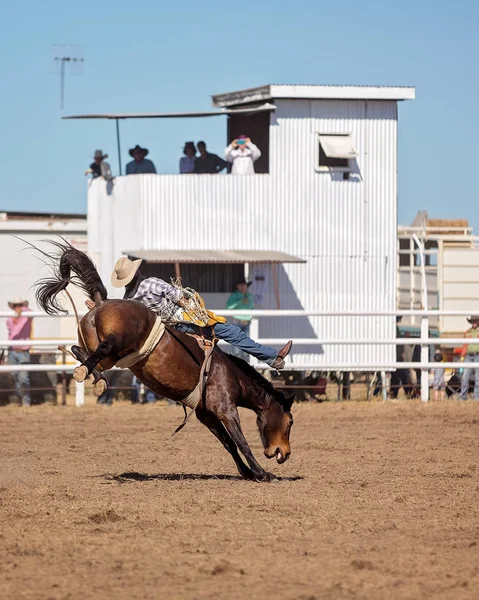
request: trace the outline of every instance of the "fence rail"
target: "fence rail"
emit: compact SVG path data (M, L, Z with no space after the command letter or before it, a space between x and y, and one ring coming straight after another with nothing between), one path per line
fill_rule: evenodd
M379 339L341 339L323 340L316 338L302 338L292 339L295 346L350 345L422 345L421 362L394 362L379 365L365 364L343 365L338 370L338 365L315 363L294 363L294 356L287 364L287 370L308 371L312 370L321 371L382 371L384 376L384 370L401 368L427 370L438 367L438 363L428 361L426 349L431 345L462 345L467 342L465 338L434 338L426 337L428 332L428 318L442 316L469 316L471 311L445 310L406 310L384 311L318 311L296 310L215 310L217 314L227 316L254 315L251 330L252 337L260 343L274 345L284 344L287 340L280 338L271 338L261 339L258 335L258 317L280 317L284 318L303 317L340 317L349 316L357 318L370 317L416 316L421 317L421 338ZM72 372L76 364L62 364L0 365L0 372L40 371L47 372ZM35 348L48 348L75 344L78 340L60 339L20 340L14 341L0 340L0 348L28 346ZM476 362L451 363L440 363L441 368L477 368ZM84 404L84 386L76 384L76 405ZM43 312L31 311L27 315L36 318L53 318ZM421 399L428 400L428 391L422 378ZM0 319L16 315L10 311L0 311ZM74 314L59 315L63 318L74 318Z

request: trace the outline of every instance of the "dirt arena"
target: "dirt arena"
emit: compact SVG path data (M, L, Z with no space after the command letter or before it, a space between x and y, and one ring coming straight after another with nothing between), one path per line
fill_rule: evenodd
M303 600L347 598L376 599L476 599L479 594L479 403L448 402L424 405L415 402L337 403L295 405L291 460L281 466L263 457L252 413L242 413L245 432L260 463L287 479L266 485L238 480L234 464L213 436L194 419L173 439L171 433L182 417L181 409L164 405L96 407L34 407L28 410L12 407L0 409L0 597L4 599L223 599L264 598Z

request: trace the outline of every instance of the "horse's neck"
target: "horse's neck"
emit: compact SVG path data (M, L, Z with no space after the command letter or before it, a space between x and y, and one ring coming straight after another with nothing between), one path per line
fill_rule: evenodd
M246 394L242 399L242 401L238 404L241 406L253 410L257 415L261 414L266 411L272 399L269 393L268 393L255 384L254 385L253 393ZM245 386L250 385L248 381Z

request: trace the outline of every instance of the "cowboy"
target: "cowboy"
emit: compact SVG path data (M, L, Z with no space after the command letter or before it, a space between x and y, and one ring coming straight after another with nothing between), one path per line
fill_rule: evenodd
M461 361L471 362L475 362L479 363L479 339L479 316L477 315L472 315L467 321L472 325L465 333L464 337L476 339L476 343L465 343L461 352ZM460 399L465 400L467 399L469 387L469 381L473 371L475 380L474 391L474 399L479 401L479 364L477 369L465 368L462 375Z
M149 154L149 150L136 145L135 147L129 150L129 154L135 159L126 165L126 175L137 174L147 174L151 173L156 174L156 169L154 164L151 160L144 158Z
M9 340L31 340L32 318L24 314L28 309L28 300L17 297L8 302L8 306L15 312L16 316L8 318L6 322ZM30 387L30 380L28 371L18 371L13 373L16 389L23 406L31 406ZM8 354L7 363L11 365L22 365L30 363L30 346L26 345L22 345L8 348Z
M157 314L171 314L176 320L183 320L184 311L188 306L187 300L180 289L158 278L153 277L145 278L139 270L142 259L132 261L125 257L121 257L116 263L111 278L112 285L116 288L126 287L124 298L141 302ZM184 333L201 334L203 330L208 334L212 334L278 370L284 368L285 364L284 358L291 352L292 342L288 342L279 352L270 347L264 346L252 340L237 326L226 323L226 319L215 315L208 311L212 324L204 328L188 323L179 323L175 325L176 329ZM91 307L93 303L89 302L87 306Z
M190 141L185 143L183 150L184 156L180 158L179 165L179 170L180 174L189 174L194 173L195 169L196 155L196 148L194 142Z
M111 169L109 164L104 160L109 157L107 154L103 154L102 150L96 150L94 154L94 162L90 165L89 169L85 173L85 175L92 174L92 178L95 179L102 176L105 180L110 181L112 180Z
M244 135L240 135L237 139L233 140L229 146L225 149L225 157L228 162L232 163L232 168L231 173L234 175L246 175L255 174L254 162L260 158L261 152L257 146L250 141L252 140Z

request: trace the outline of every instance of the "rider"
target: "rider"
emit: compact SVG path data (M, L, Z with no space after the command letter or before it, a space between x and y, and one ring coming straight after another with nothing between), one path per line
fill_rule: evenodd
M165 309L178 307L178 311L187 307L187 302L180 289L158 278L153 277L145 278L139 270L142 259L132 261L125 257L121 257L116 263L111 278L112 285L117 288L125 287L124 299L139 301L156 313L165 313ZM216 337L253 356L277 370L284 368L285 364L284 360L291 350L292 342L290 341L279 351L267 346L262 345L252 340L238 327L227 323L225 318L214 316L214 324L204 328L188 323L179 323L175 326L180 332L200 334L202 329L210 333L214 331Z

